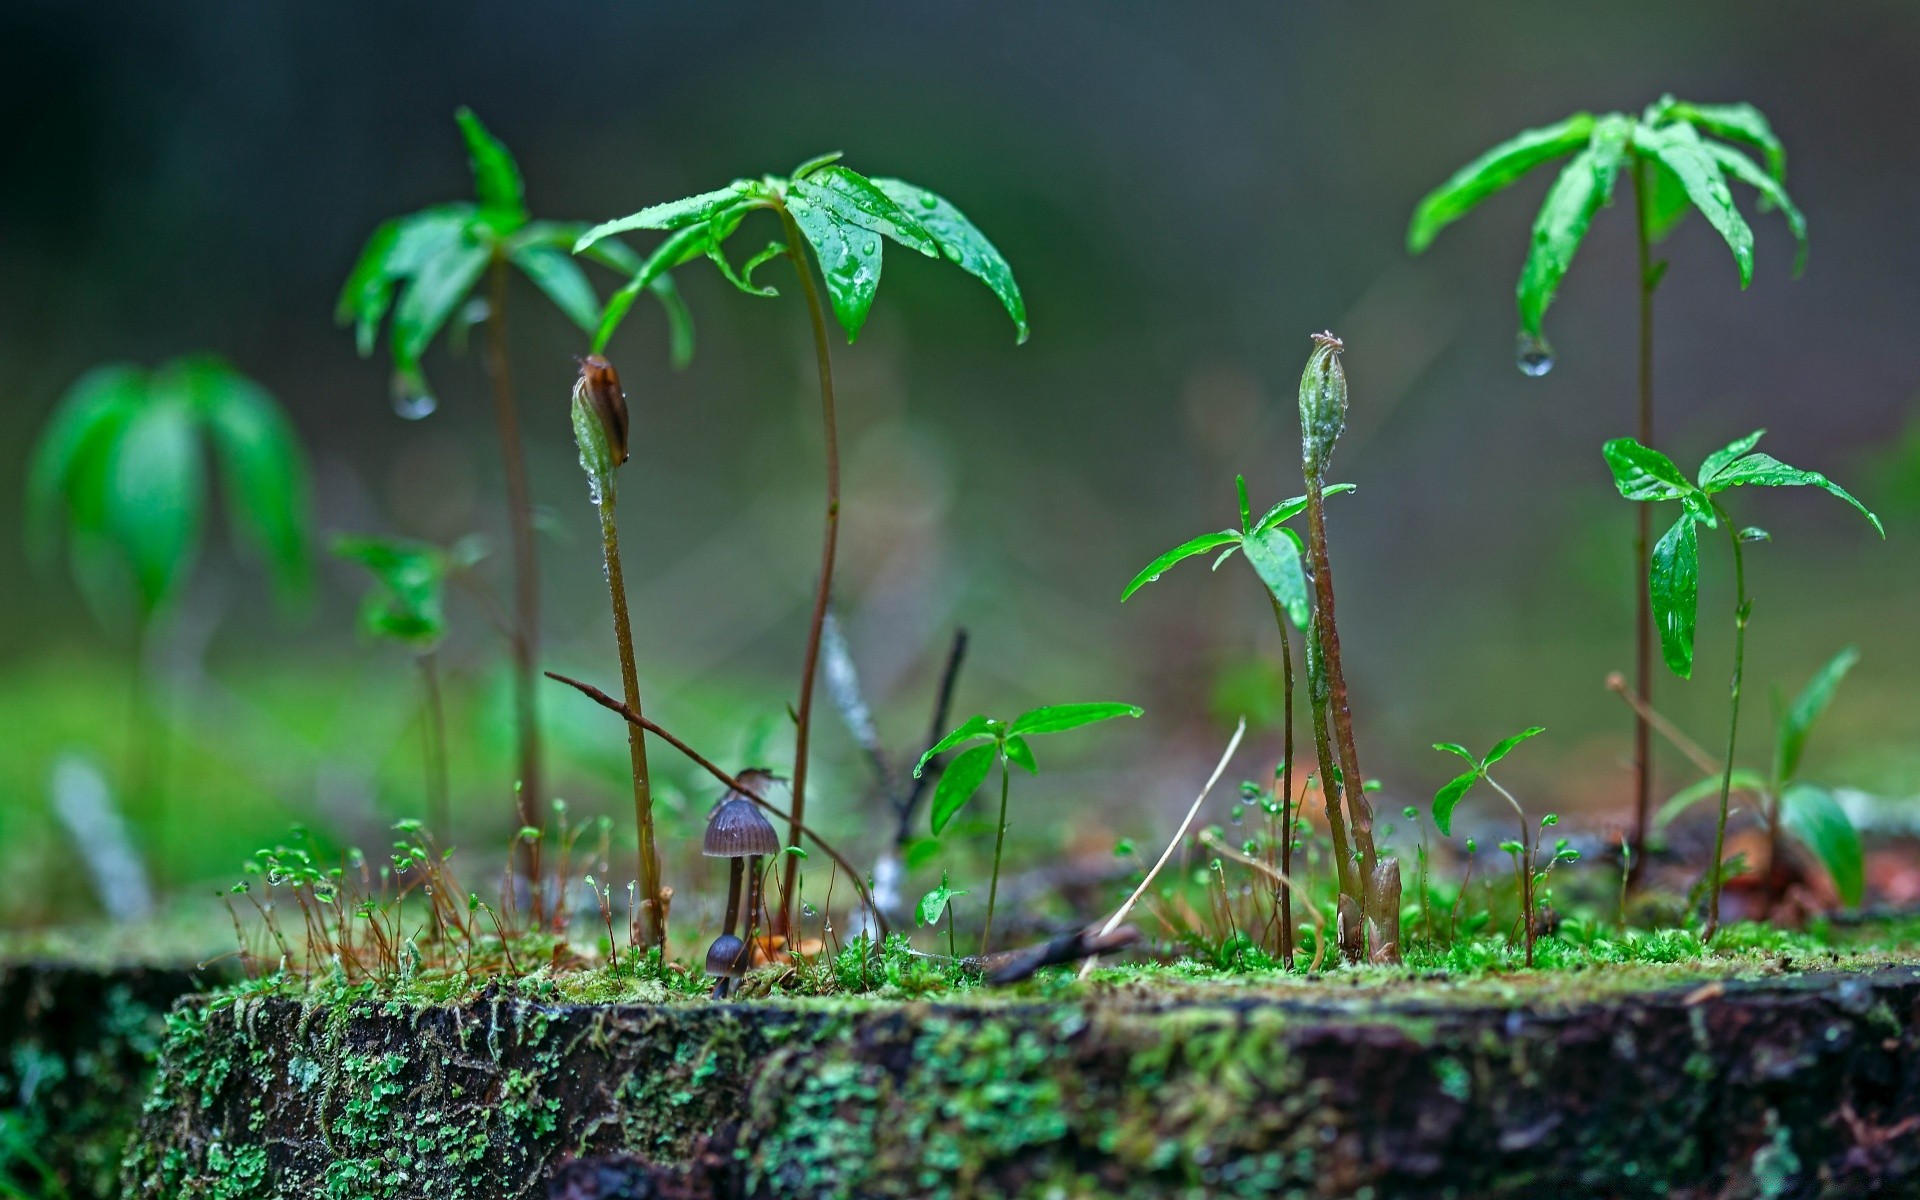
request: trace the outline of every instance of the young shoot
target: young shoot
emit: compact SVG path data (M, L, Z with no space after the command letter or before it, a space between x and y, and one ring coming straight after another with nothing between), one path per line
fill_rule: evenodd
M808 312L816 355L824 432L826 485L822 556L799 684L789 844L798 844L806 806L814 690L837 553L840 501L837 419L827 326L807 251L810 247L834 315L852 343L869 314L881 276L884 241L891 240L933 259L942 257L983 281L1003 303L1023 343L1029 333L1024 302L1004 257L954 205L929 190L896 179L868 178L844 166L835 152L807 160L787 176L737 180L722 189L655 205L584 232L574 244L576 253L592 253L614 235L633 230L659 230L669 235L609 300L595 334L594 352L601 352L638 295L676 267L703 256L711 260L730 283L751 296L775 296L775 288L753 283L754 270L780 256L794 268ZM735 270L723 247L751 214L763 211L778 219L780 236ZM779 909L774 915L776 933L789 932L797 865L790 857L783 875Z
M1490 770L1521 743L1545 731L1542 727L1532 727L1499 742L1481 758L1455 743L1434 743L1434 749L1461 757L1470 767L1442 786L1436 793L1432 805L1433 823L1442 835L1451 837L1451 822L1456 806L1478 782L1484 781L1511 806L1519 824L1520 839L1501 842L1499 848L1513 857L1523 926L1525 965L1533 967L1537 922L1536 915L1536 890L1554 863L1579 857L1563 839L1558 840L1544 869L1537 865L1537 849L1532 824L1514 795L1490 775ZM1557 816L1549 813L1541 822L1542 829L1557 824Z
M1878 517L1840 486L1817 472L1799 470L1753 449L1765 431L1760 429L1708 455L1691 481L1667 456L1629 437L1607 441L1602 450L1622 497L1644 503L1678 501L1683 511L1654 547L1649 576L1649 602L1658 627L1663 658L1673 674L1689 679L1692 670L1698 600L1698 530L1725 528L1735 569L1734 634L1727 743L1722 763L1714 852L1708 868L1708 913L1703 938L1710 941L1718 930L1725 834L1738 735L1746 632L1752 609L1744 568L1744 546L1771 538L1763 529L1736 526L1718 497L1735 487L1822 487L1857 510L1884 539L1885 531Z
M940 885L922 896L915 909L916 921L921 926L931 928L939 923L943 914L949 915L947 930L950 957L958 959L955 943L954 923L951 917L952 901L956 898L968 894L966 889L952 889L949 884L947 872L943 870Z
M1090 702L1036 707L1007 722L976 714L925 751L913 772L917 777L934 757L966 744L968 748L953 756L942 771L930 804L931 830L938 836L986 780L997 761L1000 768L1000 792L988 903L979 953L985 954L991 947L997 888L1008 821L1009 763L1037 776L1040 770L1028 741L1030 737L1063 732L1122 716L1138 718L1144 710L1130 704L1110 702Z

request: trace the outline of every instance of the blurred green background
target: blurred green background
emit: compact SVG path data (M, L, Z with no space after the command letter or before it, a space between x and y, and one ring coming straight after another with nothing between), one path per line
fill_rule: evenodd
M1615 497L1597 447L1631 428L1634 248L1624 212L1602 214L1548 321L1560 366L1540 380L1514 370L1512 287L1544 176L1493 200L1417 261L1403 251L1405 220L1422 193L1499 137L1578 108L1637 108L1661 93L1759 104L1790 148L1790 187L1811 222L1812 261L1797 283L1784 224L1760 215L1755 283L1744 295L1724 247L1697 217L1673 235L1657 310L1661 443L1684 462L1758 425L1777 456L1842 480L1888 520L1884 546L1842 506L1790 492L1734 498L1777 541L1752 553L1751 681L1795 685L1844 643L1865 653L1810 753L1810 774L1895 797L1920 792L1917 365L1919 9L1910 3L1337 4L767 4L181 5L13 0L0 8L0 857L0 920L21 926L86 914L95 902L47 797L57 756L88 751L113 778L128 738L128 633L92 621L65 574L30 571L18 532L26 458L57 397L91 363L218 351L288 405L312 457L319 528L452 540L477 529L504 547L499 465L478 352L429 357L441 410L405 421L389 407L386 349L363 361L330 317L340 283L379 219L469 192L454 107L469 103L520 158L536 213L596 220L840 148L854 169L915 180L948 195L1005 251L1027 296L1035 336L1018 349L991 294L956 273L897 254L858 346L836 346L847 475L839 608L885 735L904 757L919 751L942 650L956 623L974 633L957 714L1095 697L1143 703L1147 718L1060 743L1014 819L1026 859L1167 834L1241 712L1256 722L1235 773L1260 778L1277 752L1271 619L1246 572L1183 568L1121 608L1121 585L1160 549L1231 520L1236 471L1263 505L1299 490L1294 389L1314 329L1346 338L1355 415L1332 472L1360 486L1330 517L1362 760L1397 807L1425 799L1450 771L1428 742L1483 744L1531 722L1550 730L1512 772L1539 802L1605 824L1627 800L1627 716L1601 680L1630 663L1632 507ZM611 346L635 412L621 521L649 709L724 760L782 763L817 549L821 462L810 347L797 299L749 300L698 262L679 273L699 330L694 365L670 371L658 309L641 305ZM416 679L404 654L356 636L357 571L328 561L306 612L276 613L263 580L215 536L187 599L150 652L172 719L164 796L129 800L137 838L170 886L210 887L294 821L379 847L387 821L421 811ZM579 333L524 285L514 292L513 354L544 542L548 665L616 683L596 539L566 417ZM448 657L458 808L475 842L498 847L510 831L510 735L502 649L474 605L456 602ZM557 792L585 814L626 813L623 732L611 718L558 688L543 694ZM1660 705L1712 745L1725 710L1727 564L1709 547L1695 681L1661 680ZM819 725L826 782L813 802L864 860L878 845L868 778L840 725ZM685 844L712 790L674 764L668 837ZM705 866L684 860L669 881L697 887ZM1764 704L1744 744L1762 761Z

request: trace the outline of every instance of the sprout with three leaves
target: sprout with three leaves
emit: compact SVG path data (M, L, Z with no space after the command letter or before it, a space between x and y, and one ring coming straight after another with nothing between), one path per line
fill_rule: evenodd
M1451 820L1458 803L1478 782L1485 781L1509 803L1519 821L1521 838L1500 843L1500 848L1508 852L1514 859L1524 931L1525 965L1533 966L1536 931L1536 896L1538 888L1555 863L1579 858L1564 838L1557 839L1553 854L1543 870L1536 865L1537 850L1530 821L1514 795L1490 775L1490 769L1521 743L1545 731L1542 727L1532 727L1500 741L1484 757L1476 757L1462 746L1454 743L1434 743L1434 749L1457 755L1471 766L1437 790L1432 805L1434 824L1442 835L1451 837ZM1556 814L1547 814L1540 823L1543 829L1558 823Z
M932 758L968 742L983 741L954 756L942 771L931 802L931 829L938 835L981 787L997 761L1000 767L1000 797L988 903L980 953L986 953L990 945L1007 817L1010 762L1037 776L1039 768L1027 739L1034 736L1063 732L1118 717L1138 718L1144 710L1129 703L1091 702L1036 707L1007 722L981 715L973 716L926 751L914 769L917 778Z
M1692 481L1667 456L1628 437L1607 442L1602 449L1622 497L1641 502L1679 501L1683 512L1653 548L1647 597L1658 628L1663 657L1670 670L1682 678L1691 677L1698 601L1698 528L1725 528L1732 552L1735 582L1734 645L1728 736L1720 783L1718 820L1713 858L1709 867L1709 908L1704 937L1711 939L1718 929L1724 841L1738 732L1746 628L1752 611L1745 580L1743 549L1746 543L1770 539L1763 529L1737 527L1716 496L1738 486L1818 486L1858 510L1884 539L1884 529L1878 517L1837 484L1819 473L1797 469L1753 449L1765 431L1756 431L1708 455Z
M1280 782L1281 874L1292 877L1294 728L1293 713L1294 671L1287 619L1304 632L1310 628L1311 608L1302 562L1305 547L1298 534L1284 523L1306 510L1309 498L1300 495L1274 506L1257 521L1253 522L1244 476L1236 478L1239 503L1239 526L1201 535L1161 555L1138 574L1122 592L1123 603L1145 584L1157 581L1166 570L1188 558L1218 550L1214 570L1239 550L1262 583L1272 607L1282 646L1283 713L1284 740ZM1292 892L1276 883L1280 910L1281 956L1290 966L1293 956ZM1354 490L1350 483L1324 487L1323 495Z
M890 240L932 258L943 257L984 282L1004 304L1022 342L1029 334L1024 302L1004 257L956 207L931 191L896 179L868 178L841 164L837 152L805 161L788 176L736 181L721 189L655 205L588 230L575 243L576 252L593 253L615 234L641 229L664 231L669 235L634 272L629 283L608 301L592 347L601 352L641 290L651 288L673 268L705 256L739 289L754 296L774 296L774 288L753 283L753 271L775 258L784 256L796 271L809 314L817 362L825 441L826 497L821 565L800 679L788 844L797 844L805 814L813 694L836 557L839 516L839 456L833 382L826 321L805 249L812 248L834 315L852 342L865 322L880 282L884 242ZM723 246L751 214L765 210L779 220L781 240L772 241L736 270ZM791 926L796 863L790 859L783 876L776 930L783 933Z
M1534 221L1529 251L1516 290L1520 322L1518 364L1527 375L1544 375L1554 360L1543 333L1544 317L1596 213L1610 201L1621 168L1630 170L1637 228L1639 316L1639 442L1653 445L1652 298L1668 264L1652 260L1652 248L1696 208L1729 245L1744 289L1753 275L1753 234L1731 195L1730 178L1756 190L1761 210L1779 208L1799 246L1793 273L1798 276L1806 256L1806 222L1785 191L1786 151L1765 117L1750 104L1693 104L1666 95L1639 115L1577 113L1549 126L1527 130L1474 159L1422 200L1409 224L1408 248L1415 255L1425 250L1443 228L1538 166L1572 155L1550 189ZM1637 848L1645 836L1652 784L1649 725L1644 716L1635 715L1636 808L1632 844ZM1652 703L1652 613L1642 597L1636 623L1636 691L1643 711ZM1635 559L1644 574L1649 560L1650 522L1644 511L1638 520ZM1741 146L1758 152L1765 164L1756 162Z
M514 580L514 618L510 630L514 661L519 783L518 812L521 825L536 826L542 788L535 690L539 637L539 592L533 512L509 368L506 305L510 269L521 272L576 324L589 334L598 327L601 306L597 293L568 252L585 223L534 220L526 209L523 179L514 157L468 108L455 113L469 153L477 201L435 205L382 223L368 240L340 295L335 316L341 324L353 324L360 354L371 355L382 321L387 321L394 368L393 398L400 415L418 420L437 406L420 365L425 351L458 310L484 313L487 338L486 364L494 395L494 416L505 466ZM677 359L690 354L691 338L687 314L669 279L652 282L673 323ZM607 242L595 247L592 258L626 275L639 268L639 258L620 242ZM528 842L523 865L530 879L538 875L537 845ZM485 276L486 296L468 303Z

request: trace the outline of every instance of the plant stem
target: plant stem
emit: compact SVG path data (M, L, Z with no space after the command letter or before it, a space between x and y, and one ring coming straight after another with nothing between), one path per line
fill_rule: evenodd
M1637 505L1635 557L1636 580L1636 691L1640 702L1634 730L1635 796L1632 844L1636 853L1643 848L1647 832L1653 783L1650 724L1643 712L1652 706L1653 662L1653 623L1650 594L1646 581L1650 569L1651 505ZM1635 155L1633 176L1636 218L1639 281L1638 440L1651 449L1654 437L1652 296L1659 280L1651 263L1650 199L1645 158ZM1637 865L1630 872L1630 881L1638 873ZM1644 854L1636 854L1635 862L1644 861Z
M426 765L430 828L436 838L450 845L451 827L445 717L436 654L430 651L418 656L424 699L423 724L426 746Z
M984 955L990 948L998 884L1007 819L1009 780L1009 764L1003 752L1000 763L1001 779L998 820L990 881L990 889L985 924L983 930L980 953Z
M786 231L786 253L796 271L808 309L817 359L825 444L826 498L821 565L803 662L796 718L796 742L792 788L793 800L788 845L798 845L805 808L813 695L825 620L831 596L839 525L840 471L834 391L827 328L816 284L804 253L802 234L790 213L782 205L777 209ZM787 935L792 925L793 889L798 867L797 856L788 855L783 869L779 911L774 920L776 933Z
M1750 605L1745 586L1743 550L1738 529L1723 508L1716 503L1715 509L1728 530L1735 569L1736 593L1734 657L1730 685L1730 706L1727 748L1723 769L1713 857L1710 867L1709 913L1703 940L1710 942L1716 934L1719 926L1723 854L1738 730L1743 675L1745 634L1750 614Z
M1521 833L1520 890L1525 951L1525 965L1531 969L1534 959L1534 939L1532 869L1534 855L1529 820L1516 798L1488 774L1485 779L1513 808L1519 821Z
M652 812L653 801L643 726L629 723L628 736L638 841L638 875L642 904L646 912L648 941L664 953L667 921L667 899L661 887L660 869ZM617 534L616 495L611 478L606 480L598 497L606 568L626 707L637 716L642 713L628 607Z
M1293 819L1291 805L1294 755L1294 670L1291 656L1290 639L1285 613L1278 600L1269 593L1282 649L1283 687L1283 756L1281 772L1281 804L1280 871L1285 877L1292 878ZM1281 928L1281 959L1289 970L1294 962L1294 933L1291 908L1291 891L1278 886Z
M1338 893L1346 895L1354 895L1352 858L1342 806L1343 789L1338 778L1339 768L1334 758L1327 719L1327 688L1324 653L1321 649L1319 613L1315 610L1307 633L1308 681L1311 718L1315 744L1316 761L1332 846Z
M519 773L517 811L521 827L540 828L539 798L543 794L535 688L539 615L538 571L529 487L510 375L506 321L507 259L497 251L490 265L487 319L487 368L494 390L495 419L505 467L514 581L515 615L510 638L514 665L514 692ZM522 870L528 882L533 913L538 921L544 904L540 866L540 845L538 839L520 839Z
M1308 502L1309 547L1315 595L1315 628L1318 634L1326 685L1325 707L1335 743L1354 848L1359 857L1360 890L1351 893L1361 904L1363 917L1372 916L1371 883L1377 859L1373 838L1371 803L1365 796L1364 779L1358 762L1335 617L1333 584L1324 517L1323 483L1316 475L1306 478Z

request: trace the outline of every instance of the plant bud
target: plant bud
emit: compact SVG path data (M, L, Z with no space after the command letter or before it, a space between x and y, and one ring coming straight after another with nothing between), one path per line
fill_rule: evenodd
M610 482L612 471L627 460L628 411L617 373L610 362L602 356L592 355L582 360L572 400L572 419L582 467L599 488Z
M1341 340L1328 332L1312 335L1315 347L1301 379L1299 398L1302 433L1303 471L1310 478L1322 477L1330 460L1334 445L1344 431L1348 407L1347 384L1340 358L1344 346Z

